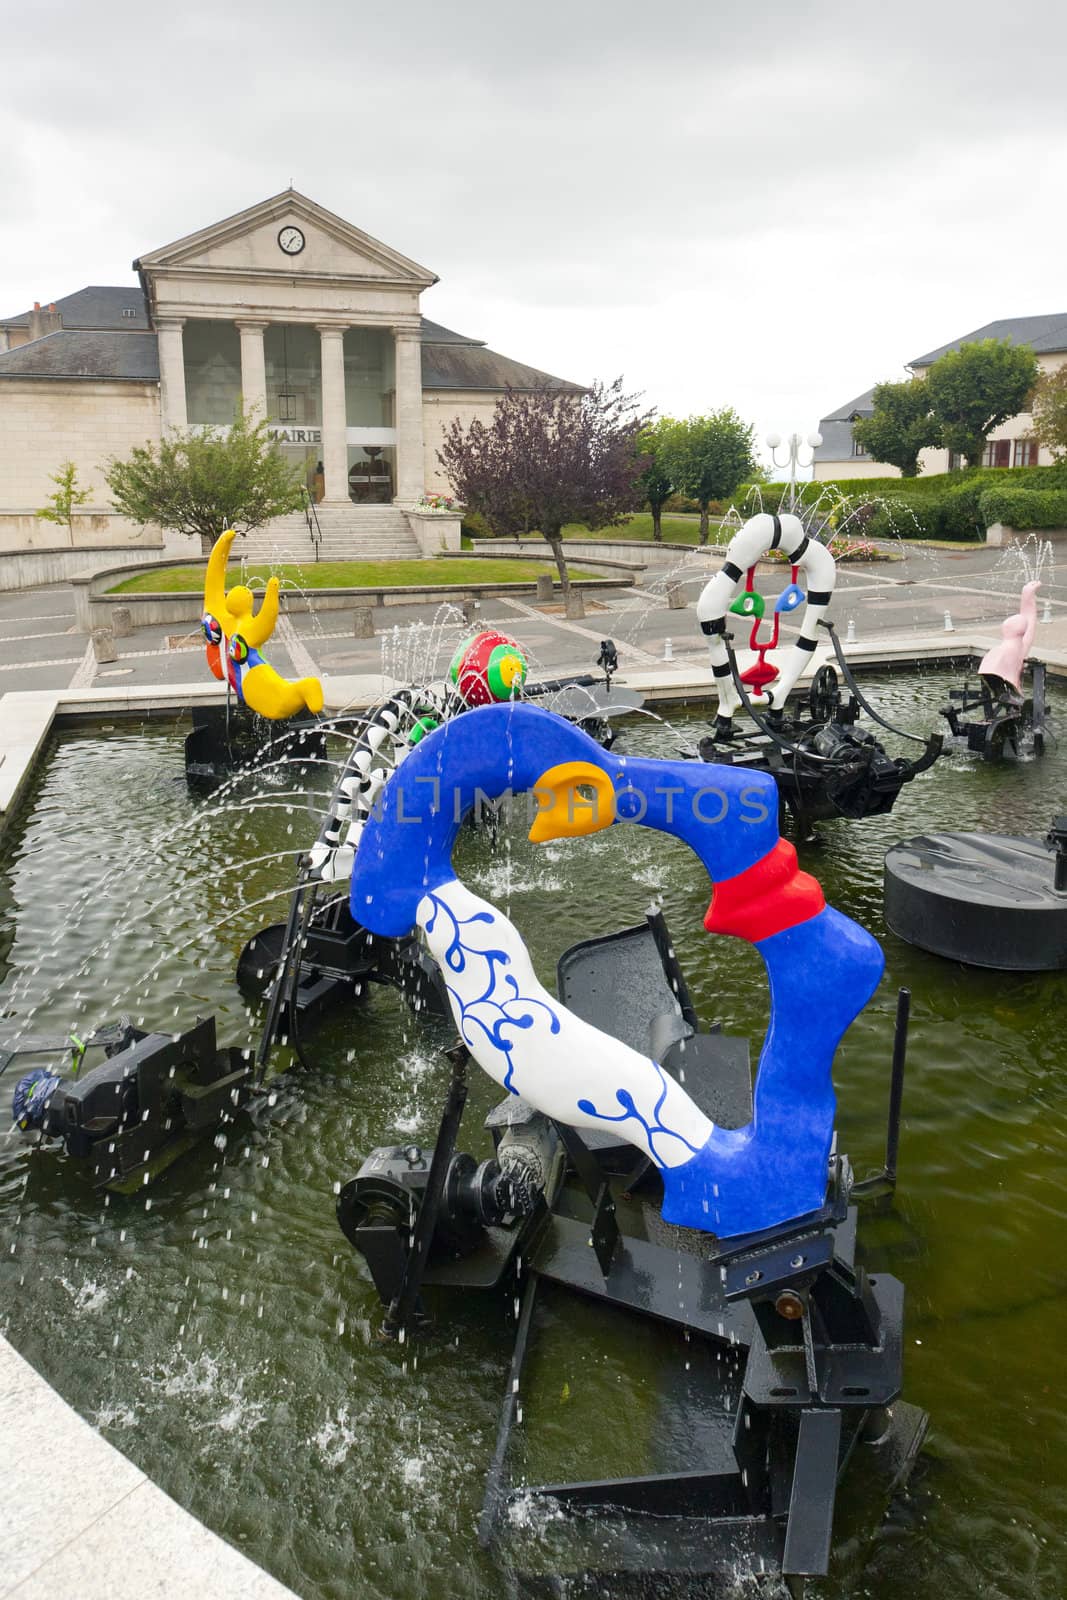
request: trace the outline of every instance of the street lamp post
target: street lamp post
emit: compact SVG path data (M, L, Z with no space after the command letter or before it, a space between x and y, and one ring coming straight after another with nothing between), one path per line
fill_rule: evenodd
M823 443L821 434L814 430L803 441L798 433L792 433L785 442L785 447L788 453L788 461L779 461L777 453L779 447L783 442L779 433L769 433L766 437L766 443L770 450L773 464L780 469L788 465L789 473L789 508L791 512L795 509L797 474L798 467L807 467L813 465L815 449ZM801 461L801 451L803 444L807 445L812 453L808 462Z

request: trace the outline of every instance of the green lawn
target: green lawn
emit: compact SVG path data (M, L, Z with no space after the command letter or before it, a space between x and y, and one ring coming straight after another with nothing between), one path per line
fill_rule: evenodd
M282 588L296 586L303 589L332 588L375 588L394 585L461 586L477 583L531 581L541 573L557 574L553 563L524 559L478 557L471 559L419 559L373 562L310 562L302 566L290 565L249 564L244 570L232 568L227 572L227 586L250 581L252 588L261 588L272 574L279 577ZM108 593L168 593L204 590L205 566L161 568L141 573L114 586ZM570 568L572 579L615 575Z

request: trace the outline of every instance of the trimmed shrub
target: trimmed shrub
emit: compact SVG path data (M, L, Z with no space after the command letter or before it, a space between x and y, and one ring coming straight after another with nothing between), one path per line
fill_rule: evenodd
M985 528L998 522L1021 530L1037 529L1067 528L1067 489L1035 489L1011 486L1004 488L986 488L980 497L980 512Z
M485 519L479 512L468 510L463 513L461 528L461 533L475 540L492 538L494 536Z

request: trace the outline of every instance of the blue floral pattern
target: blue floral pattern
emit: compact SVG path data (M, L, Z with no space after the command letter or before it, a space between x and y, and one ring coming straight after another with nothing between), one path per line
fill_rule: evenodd
M450 937L442 957L447 988L464 1042L474 1051L473 1031L479 1030L487 1044L502 1056L507 1066L501 1080L504 1088L516 1096L520 1092L514 1083L513 1040L508 1037L508 1030L533 1028L538 1009L548 1017L551 1034L560 1033L560 1017L549 1005L533 996L523 995L514 975L501 971L512 963L505 949L480 949L464 940L464 930L474 923L493 925L497 919L489 910L480 910L465 918L459 917L441 896L430 890L425 897L431 908L429 916L421 919L427 936L433 933L442 915L450 926ZM483 973L473 978L476 985L483 984L475 999L466 998L446 980L449 972L471 977L481 962Z
M660 1112L669 1092L669 1083L666 1074L658 1062L652 1059L651 1063L660 1080L662 1092L653 1109L651 1121L647 1120L637 1108L630 1090L616 1089L615 1099L623 1109L619 1115L599 1111L589 1099L583 1098L577 1101L578 1110L603 1122L616 1123L636 1120L644 1130L649 1150L654 1161L661 1167L669 1165L657 1151L655 1141L658 1136L678 1140L694 1156L699 1148L692 1144L676 1131L665 1126L660 1119Z

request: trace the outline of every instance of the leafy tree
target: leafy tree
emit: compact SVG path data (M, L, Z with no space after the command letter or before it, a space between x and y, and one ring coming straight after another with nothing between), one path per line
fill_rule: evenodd
M677 490L695 499L700 506L700 544L707 544L709 535L709 501L730 497L741 483L750 478L757 467L754 451L754 429L743 421L731 407L724 407L719 411L678 421L664 419L662 443L657 450Z
M664 465L661 454L662 444L667 432L673 425L669 419L661 419L643 430L639 438L638 447L647 460L647 464L637 480L638 490L650 508L653 527L653 539L658 542L662 541L662 507L674 490L673 480Z
M456 418L446 434L438 456L460 500L483 517L495 535L539 531L551 546L565 596L569 594L570 582L562 547L562 530L567 523L581 523L593 529L615 524L632 512L639 497L638 480L646 464L638 443L648 419L637 414L636 397L623 393L622 378L576 393L546 386L522 393L508 388L487 425L476 419L466 427Z
M50 475L50 481L57 485L57 491L49 497L46 506L36 511L36 517L67 527L73 544L73 510L91 499L89 490L77 487L77 467L71 460L63 463L57 473Z
M1067 460L1067 364L1056 371L1042 375L1033 394L1031 405L1034 421L1034 433L1037 439L1049 449L1058 462Z
M116 511L140 524L152 523L200 538L206 552L222 532L231 527L243 534L278 516L301 508L306 488L299 468L288 465L275 448L264 419L257 420L239 404L228 434L214 428L167 437L158 444L136 447L127 460L111 460L105 475Z
M923 449L941 443L941 427L931 412L931 395L925 380L917 377L903 382L884 382L876 385L873 394L874 411L871 417L858 419L853 425L853 437L875 461L895 465L906 479L919 474L919 455Z
M964 456L968 467L980 467L987 437L994 427L1027 409L1028 398L1040 373L1032 348L1005 340L990 339L969 343L940 357L929 369L925 381L928 387L932 414L941 426L943 446Z

